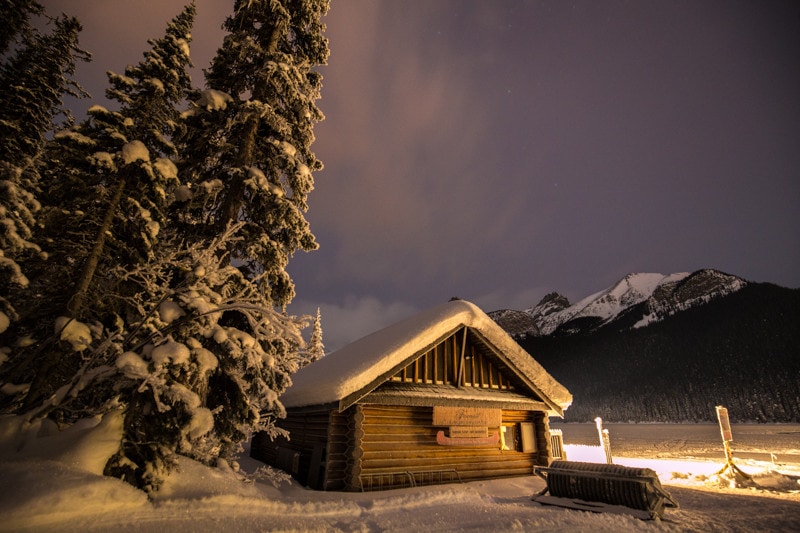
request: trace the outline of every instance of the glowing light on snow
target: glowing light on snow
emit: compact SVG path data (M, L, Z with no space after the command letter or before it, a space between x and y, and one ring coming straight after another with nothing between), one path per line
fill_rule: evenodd
M280 142L280 146L283 152L289 157L293 157L295 156L297 151L295 147L291 144L285 141L281 141L283 142Z
M87 113L90 114L105 114L109 113L108 109L103 106L95 104L91 106L87 109Z
M181 51L187 58L190 57L190 48L189 44L186 39L179 39L178 38L177 43Z
M214 179L201 182L199 185L207 194L215 194L223 189L223 185L220 179Z
M166 92L165 91L164 86L162 81L156 78L150 78L146 81L155 88L157 92L162 93Z
M202 347L193 351L197 365L198 365L200 373L214 371L218 365L218 360L212 352Z
M298 170L298 174L302 177L307 178L311 176L311 172L308 166L302 163L300 164L299 164L297 168Z
M135 379L140 379L145 377L149 374L148 367L148 363L142 359L139 355L133 352L125 352L116 359L115 366L127 377Z
M179 383L172 383L168 390L170 395L174 399L181 402L192 409L198 408L200 405L200 399L198 395L185 386Z
M104 151L96 152L89 157L89 161L93 164L97 166L111 170L115 170L116 166L114 162L112 154Z
M93 145L96 143L92 139L84 135L74 131L62 131L55 134L54 138L58 140L63 139L68 139L82 145Z
M188 429L188 433L191 438L197 438L209 432L213 429L214 421L212 412L208 409L203 407L199 407L194 409Z

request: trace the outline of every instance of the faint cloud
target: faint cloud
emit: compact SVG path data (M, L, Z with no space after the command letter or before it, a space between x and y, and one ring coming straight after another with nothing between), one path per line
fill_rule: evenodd
M331 280L357 275L361 282L400 287L419 282L419 277L457 277L463 262L442 252L443 247L467 238L472 241L484 240L481 235L498 223L490 207L498 193L490 174L474 170L486 164L482 153L489 121L486 108L474 105L476 88L467 82L473 62L463 48L450 41L429 42L428 35L434 33L427 20L442 19L425 10L437 9L426 5L424 14L388 3L354 2L339 4L329 13L330 67L325 70L325 87L320 105L328 119L317 127L316 151L327 167L317 182L309 218L313 228L325 223L320 235L337 235L336 242L320 242L331 251L326 267ZM409 264L426 265L426 271L408 268ZM403 41L404 47L391 46Z
M335 351L363 337L410 316L418 311L415 307L401 302L383 302L372 296L360 297L350 296L340 303L317 303L305 301L297 301L291 305L290 312L298 315L316 313L316 308L320 308L323 334L323 343L327 352Z

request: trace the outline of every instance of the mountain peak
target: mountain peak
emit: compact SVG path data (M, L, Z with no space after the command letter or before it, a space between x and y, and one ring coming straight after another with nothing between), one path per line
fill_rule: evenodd
M532 317L535 327L524 333L535 335L550 335L558 330L560 334L569 334L588 329L596 329L612 322L625 314L628 327L641 327L653 322L661 320L677 312L739 290L748 283L742 279L713 269L704 269L692 273L682 272L665 275L658 273L630 273L611 286L587 297L572 305L567 298L556 292L549 293L534 307L523 312ZM525 321L516 315L513 335L521 335L519 329ZM506 317L511 312L505 310Z
M562 311L570 306L569 299L557 292L551 292L544 296L538 304L532 308L526 310L525 312L533 316L545 316Z
M712 269L701 269L678 280L674 284L665 285L662 290L654 292L648 302L646 314L632 327L636 328L645 326L655 321L659 321L680 311L708 302L713 299L738 291L748 284L744 279Z

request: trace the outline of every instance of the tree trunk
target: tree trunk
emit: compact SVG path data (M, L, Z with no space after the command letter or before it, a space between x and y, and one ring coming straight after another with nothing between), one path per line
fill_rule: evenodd
M126 180L125 176L121 176L113 196L109 204L91 252L85 262L83 271L79 280L75 291L67 305L67 312L70 317L78 317L84 309L89 288L94 276L105 246L106 236L110 231L126 185Z
M233 176L220 209L220 216L216 222L220 232L230 224L237 220L244 200L243 193L244 193L245 167L253 166L255 157L256 139L260 121L260 117L254 113L249 117L243 130L239 146L240 146L236 163L239 171ZM276 53L281 35L286 32L289 23L288 19L280 19L274 24L269 40L265 57L270 57ZM266 92L266 85L267 81L261 78L261 82L254 87L250 97L255 100L261 100Z
M245 173L244 168L253 165L255 145L259 122L259 118L254 114L249 117L244 129L237 160L239 171L234 174L229 185L220 210L220 215L217 221L218 231L222 231L231 223L237 220L243 201Z
M78 368L80 363L80 355L73 351L62 351L57 337L53 343L47 347L42 359L37 365L37 370L22 407L22 411L26 412L33 408L41 401L71 379L70 373ZM90 254L85 261L84 268L73 295L68 302L66 312L69 317L77 318L86 306L87 295L105 246L107 232L110 232L115 214L121 201L126 184L126 177L121 175L113 196L108 206Z

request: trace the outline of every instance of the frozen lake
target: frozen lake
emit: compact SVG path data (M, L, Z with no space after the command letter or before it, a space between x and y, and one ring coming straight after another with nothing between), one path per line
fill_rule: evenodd
M603 424L609 432L612 455L631 457L670 458L710 458L719 457L724 463L724 451L718 424L610 424ZM775 454L775 463L800 464L800 424L732 424L733 439L731 446L734 457L767 461L773 460L770 454ZM560 423L551 421L551 428L562 429L565 444L599 446L598 432L594 423Z

